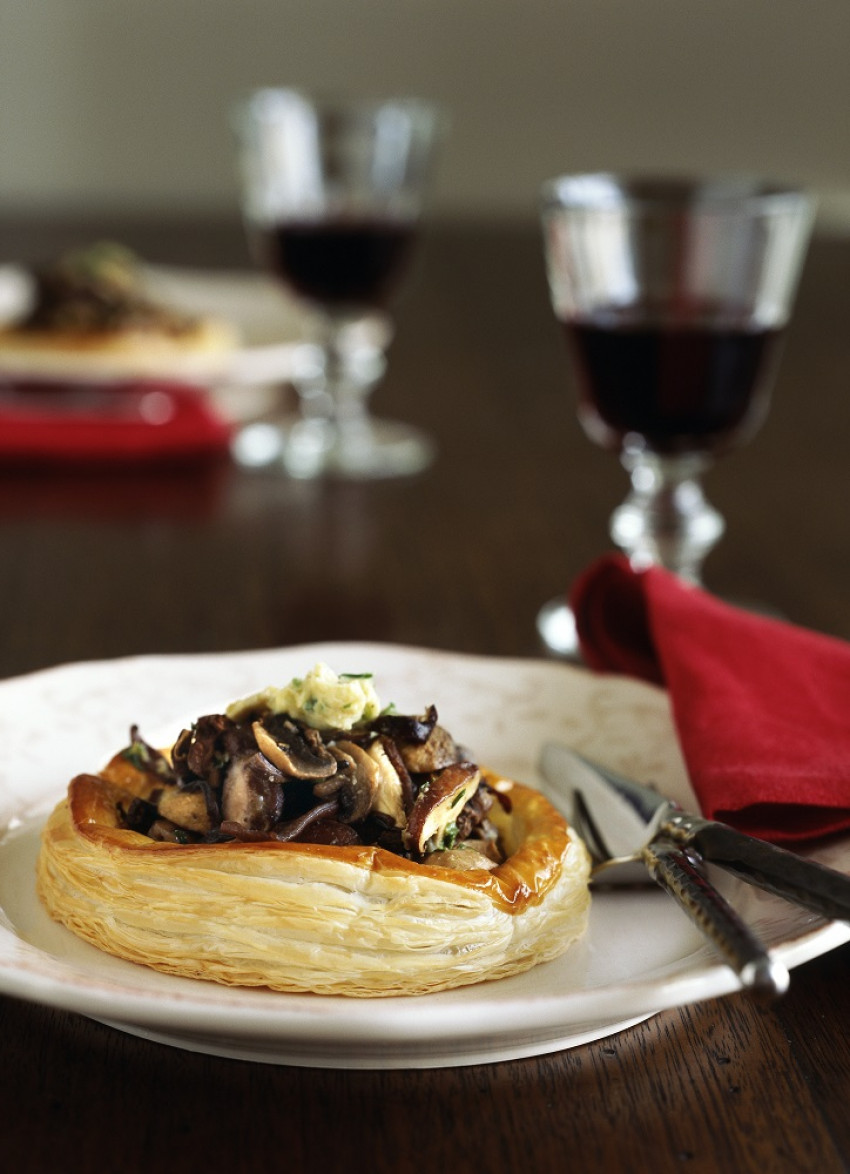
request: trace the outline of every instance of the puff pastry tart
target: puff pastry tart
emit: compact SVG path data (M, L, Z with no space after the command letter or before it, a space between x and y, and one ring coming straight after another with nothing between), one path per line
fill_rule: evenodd
M562 954L584 931L589 908L589 861L582 843L541 793L471 763L438 721L433 705L422 718L381 712L368 677L338 676L320 664L306 678L233 704L224 713L205 715L181 733L168 753L155 750L132 728L130 744L99 773L76 776L45 827L38 864L38 893L51 915L82 938L108 953L173 974L247 987L361 997L421 994L511 975Z
M133 377L213 371L222 366L239 341L235 329L224 320L204 315L186 315L151 298L146 289L142 267L133 253L119 245L105 242L68 253L33 274L33 304L19 319L0 329L0 357L5 369L13 369L18 375L36 374L43 377Z

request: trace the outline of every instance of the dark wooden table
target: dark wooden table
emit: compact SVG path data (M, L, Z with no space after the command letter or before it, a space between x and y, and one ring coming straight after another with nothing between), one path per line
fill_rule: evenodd
M607 517L626 491L618 463L585 440L574 419L562 344L549 310L536 227L529 225L448 226L432 230L400 309L388 378L375 397L375 408L421 424L438 438L441 456L431 471L410 480L370 484L309 484L227 466L155 473L0 471L0 598L5 618L0 677L58 663L138 653L258 648L328 638L362 638L502 655L542 656L534 625L537 608L607 546ZM68 1013L1 998L0 1162L5 1170L35 1172L218 1170L530 1171L838 1171L850 1168L850 946L794 970L789 995L767 1010L740 996L670 1011L609 1039L555 1055L488 1066L425 1071L331 1071L256 1065L167 1049ZM849 639L850 242L818 240L811 251L769 421L753 444L726 459L708 479L709 496L728 518L728 533L706 564L707 583L722 594L767 601L797 622ZM0 260L34 260L73 240L118 235L153 260L214 267L248 265L238 224L0 223Z

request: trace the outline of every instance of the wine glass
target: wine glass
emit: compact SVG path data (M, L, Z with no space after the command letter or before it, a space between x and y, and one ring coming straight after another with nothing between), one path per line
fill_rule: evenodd
M542 220L547 271L554 312L563 326L577 384L579 420L590 439L617 453L631 479L631 492L611 518L610 535L637 569L659 563L688 581L699 584L703 559L724 531L724 520L704 497L699 477L720 453L748 439L765 418L782 340L812 226L814 203L803 191L751 179L685 179L588 174L562 176L544 185L542 196ZM536 622L543 641L553 651L574 656L577 645L572 613L562 598L544 605Z
M291 89L267 88L254 92L236 111L245 220L257 258L312 312L317 337L299 350L290 379L299 396L300 415L282 431L280 448L283 464L292 475L307 478L329 474L353 478L389 477L417 472L431 461L435 452L430 439L412 426L371 417L366 399L385 372L385 353L393 332L387 306L411 254L439 121L434 106L411 97L382 101L321 99Z

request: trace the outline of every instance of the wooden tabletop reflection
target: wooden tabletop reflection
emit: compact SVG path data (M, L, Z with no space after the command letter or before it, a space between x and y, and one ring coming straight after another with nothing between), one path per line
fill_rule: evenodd
M409 479L368 483L295 481L272 470L244 471L223 460L182 470L0 469L0 596L4 617L0 677L64 662L145 653L263 648L326 639L367 639L511 656L544 656L535 632L536 610L608 546L608 517L625 493L625 476L615 460L586 441L575 419L562 341L549 309L537 227L532 223L432 226L400 305L387 378L374 397L375 410L417 424L437 438L440 458L428 472ZM0 999L4 1060L0 1074L0 1161L10 1171L292 1170L457 1171L840 1171L850 1167L850 946L795 968L789 994L768 1008L741 995L665 1012L615 1036L565 1052L487 1066L415 1071L344 1071L260 1065L185 1052L138 1039L76 1015L8 998ZM708 585L724 596L763 601L797 622L850 640L850 465L850 241L817 238L810 253L769 419L753 443L722 461L706 480L708 496L727 518L727 533L705 566ZM37 260L72 242L115 236L157 262L218 268L249 266L238 224L158 223L26 223L0 223L2 261Z

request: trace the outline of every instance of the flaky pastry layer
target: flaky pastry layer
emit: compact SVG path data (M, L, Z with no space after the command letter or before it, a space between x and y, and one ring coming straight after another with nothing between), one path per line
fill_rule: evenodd
M39 896L52 916L83 939L110 954L172 974L238 986L361 997L423 994L515 974L562 954L587 928L589 863L586 850L558 813L539 792L484 771L486 779L510 796L510 813L495 804L492 815L509 855L495 870L461 870L418 864L377 847L239 841L186 845L159 842L122 827L120 811L145 778L128 766L120 780L84 774L71 781L67 798L56 807L44 829L37 874Z

